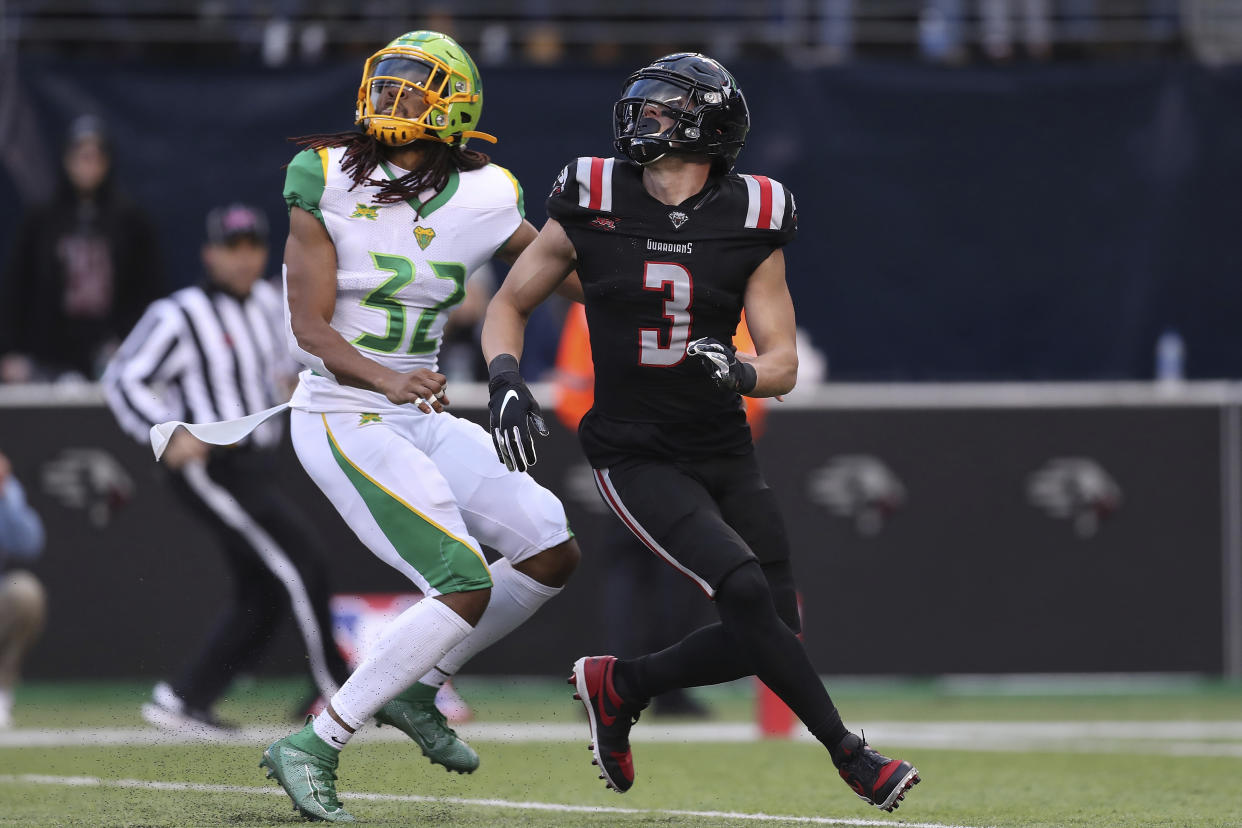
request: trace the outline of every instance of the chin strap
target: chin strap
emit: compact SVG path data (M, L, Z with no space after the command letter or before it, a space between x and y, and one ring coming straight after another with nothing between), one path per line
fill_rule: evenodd
M475 138L495 144L498 143L498 139L494 136L490 134L476 131L464 131L460 133L463 139L471 138Z

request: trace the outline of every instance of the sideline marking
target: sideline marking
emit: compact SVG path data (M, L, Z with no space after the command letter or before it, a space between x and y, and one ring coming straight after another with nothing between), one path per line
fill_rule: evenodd
M762 822L785 822L822 825L863 826L901 826L905 828L977 828L964 825L851 818L788 816L760 813L725 812L669 809L650 809L597 806L586 806L539 802L520 802L507 800L348 792L347 797L352 800L443 804L555 812L603 814L655 815L743 820ZM287 796L280 787L250 787L178 782L162 782L132 779L107 780L96 777L68 777L31 774L0 775L0 783L21 783L79 787L94 787L219 793L258 794Z
M1242 720L1218 721L1044 721L1022 722L973 721L945 722L870 722L866 729L876 743L910 748L1002 752L1048 752L1242 758ZM239 737L247 743L266 744L289 734L289 726L253 726L234 736L205 735L188 729L176 732L148 728L15 729L0 732L0 749L69 746L130 746L218 743L235 743ZM457 732L467 741L534 742L577 742L586 739L586 727L579 723L552 723L486 722L460 725ZM631 736L636 743L743 743L761 739L757 724L717 722L692 724L646 725ZM408 738L396 728L366 728L354 738L360 741L405 742ZM792 741L815 742L805 728L796 728Z

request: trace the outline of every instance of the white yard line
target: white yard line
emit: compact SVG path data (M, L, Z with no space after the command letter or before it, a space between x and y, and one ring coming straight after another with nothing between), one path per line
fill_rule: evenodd
M978 826L937 823L849 818L791 816L760 813L726 812L668 809L649 809L575 805L558 803L371 793L351 792L346 795L347 800L406 803L423 803L567 813L650 815L655 816L740 820L764 823L779 822L822 825L857 826L901 826L905 828L982 828ZM109 780L96 777L69 777L24 774L20 775L0 775L0 784L22 783L54 786L118 788L234 794L285 795L279 787L250 787L127 779Z
M1224 757L1242 757L1242 721L1077 721L1043 722L866 722L865 731L870 742L885 747L1014 752L1056 752ZM252 727L225 739L203 737L190 732L173 733L145 728L21 729L0 731L0 748L112 745L183 744L206 741L265 745L292 732L290 727ZM636 727L631 738L638 743L731 743L757 741L763 737L753 723L643 724ZM584 742L588 737L585 723L486 723L464 723L456 728L466 741L493 742ZM406 736L394 728L365 728L358 737L368 741L404 741ZM794 732L794 740L814 741L801 727Z

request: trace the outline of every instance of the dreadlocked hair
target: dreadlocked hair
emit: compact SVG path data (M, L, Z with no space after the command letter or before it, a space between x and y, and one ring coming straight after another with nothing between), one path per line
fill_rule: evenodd
M413 199L421 192L430 189L438 194L447 187L452 171L468 171L482 168L491 162L488 154L431 140L419 140L408 146L416 146L423 151L422 161L418 168L396 179L372 178L372 174L382 161L387 160L387 147L363 132L349 131L337 133L318 134L291 139L298 147L315 151L331 147L346 147L341 169L354 181L351 189L361 186L374 186L380 190L373 198L374 203L389 204Z

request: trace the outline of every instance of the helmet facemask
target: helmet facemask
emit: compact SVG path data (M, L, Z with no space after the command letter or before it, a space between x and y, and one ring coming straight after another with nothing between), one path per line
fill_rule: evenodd
M356 121L369 134L388 146L403 146L417 140L428 140L451 144L463 143L465 138L476 137L495 142L495 138L485 133L463 129L462 125L476 117L472 112L481 98L481 93L472 77L425 50L410 45L397 45L382 49L366 61L357 97Z
M749 125L744 98L722 67L719 71L728 81L723 84L688 77L684 72L665 68L657 63L632 75L614 109L614 137L617 150L640 164L650 164L671 152L705 155L716 161L726 170L731 168L742 145ZM710 60L696 55L690 56L706 64Z

